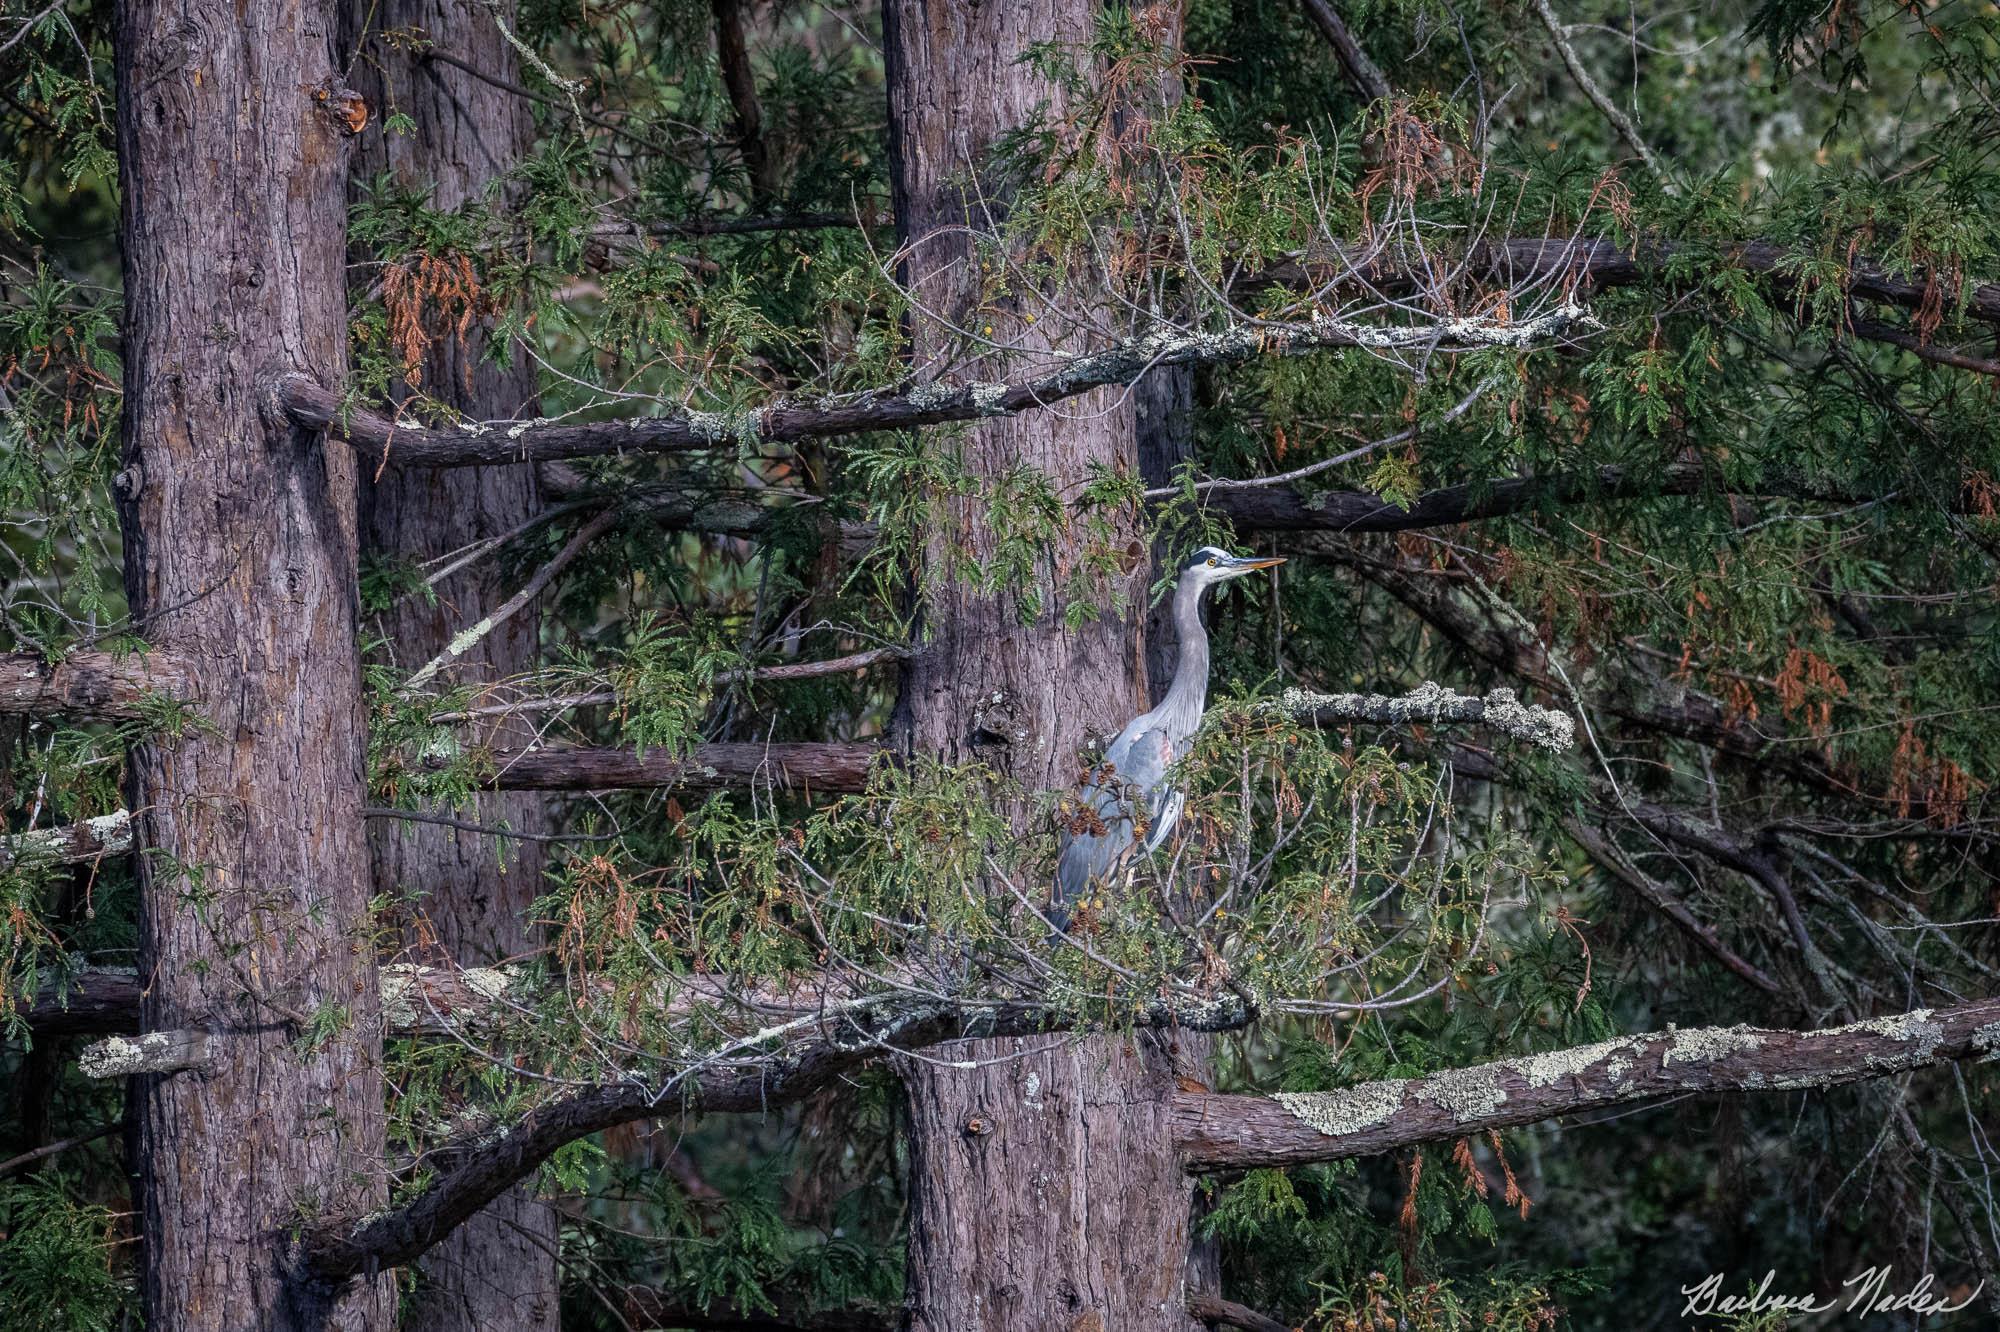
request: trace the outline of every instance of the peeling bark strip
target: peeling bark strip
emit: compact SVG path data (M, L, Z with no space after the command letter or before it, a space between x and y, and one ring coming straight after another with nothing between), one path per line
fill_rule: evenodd
M1228 328L1215 333L1165 327L1134 341L1095 352L1055 356L1056 367L1007 382L929 383L818 402L780 403L739 413L691 412L602 423L466 422L454 429L431 430L360 411L342 412L340 397L300 375L286 376L273 386L293 420L311 429L326 429L397 467L457 467L495 463L772 444L1011 416L1104 388L1130 384L1152 370L1176 366L1237 364L1265 355L1295 355L1335 348L1454 350L1531 346L1596 325L1580 307L1567 304L1537 319L1515 324L1467 317L1399 328L1335 318Z
M53 666L34 654L0 654L0 715L64 714L87 720L128 720L145 716L147 704L162 700L186 701L195 695L194 676L184 664L160 653L114 655L87 651L71 655Z
M345 373L346 126L313 95L338 80L333 0L119 0L115 38L124 312L122 529L126 588L137 631L197 680L229 683L203 706L208 725L166 744L136 744L128 768L140 855L139 962L144 1030L228 1029L227 1058L210 1074L133 1079L132 1112L138 1121L144 1321L155 1332L256 1328L263 1332L376 1332L392 1325L393 1291L385 1280L360 1280L337 1292L301 1289L284 1262L285 1241L303 1206L364 1210L384 1201L384 1105L362 821L363 755L354 458L295 428L263 387L287 372ZM310 1048L295 1040L290 1014L336 1019Z
M1876 1078L1948 1061L2000 1059L2000 997L1942 1010L1920 1010L1820 1031L1767 1030L1743 1026L1651 1033L1404 1080L1378 1081L1336 1091L1271 1096L1183 1095L1176 1108L1177 1133L1191 1171L1206 1172L1290 1165L1378 1154L1416 1143L1443 1140L1579 1112L1691 1093L1739 1093L1811 1089Z

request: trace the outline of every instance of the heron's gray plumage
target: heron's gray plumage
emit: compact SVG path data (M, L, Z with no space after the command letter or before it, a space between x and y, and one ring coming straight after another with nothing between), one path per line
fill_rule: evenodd
M1184 567L1174 594L1173 617L1178 637L1178 656L1171 684L1158 705L1130 721L1107 747L1103 761L1090 773L1067 820L1052 893L1057 925L1065 923L1072 907L1093 889L1119 877L1134 858L1151 852L1168 838L1182 813L1186 795L1167 780L1174 762L1185 756L1205 710L1209 665L1208 641L1199 610L1203 594L1212 585L1283 561L1239 557L1209 546L1197 552Z

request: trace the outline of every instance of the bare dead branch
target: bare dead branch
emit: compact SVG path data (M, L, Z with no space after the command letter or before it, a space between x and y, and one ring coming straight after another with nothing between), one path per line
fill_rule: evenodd
M1266 355L1292 355L1342 348L1432 353L1495 347L1530 347L1594 326L1583 308L1566 303L1537 318L1514 323L1472 317L1408 326L1386 326L1339 318L1240 325L1216 332L1193 332L1169 326L1137 339L1084 355L1058 358L1054 367L1013 381L921 384L811 402L784 402L739 412L692 412L676 408L664 416L572 425L549 421L466 423L451 429L430 429L358 411L343 414L340 396L294 373L271 386L281 407L303 428L330 430L357 447L385 455L390 466L447 467L618 454L730 448L969 421L1038 409L1107 386L1130 384L1151 370L1175 366L1236 364Z
M79 1146L110 1136L123 1128L123 1123L114 1121L95 1130L45 1145L0 1162L0 1178L39 1161L44 1160Z
M1187 1311L1194 1318L1213 1327L1234 1327L1247 1332L1296 1332L1293 1327L1240 1304L1210 1293L1190 1293L1187 1302Z
M539 569L517 592L498 608L452 638L443 651L413 674L398 691L407 697L420 691L440 672L456 662L494 630L505 624L537 598L561 571L576 559L590 544L619 520L617 510L606 510L582 525L556 555Z
M499 790L588 790L674 788L698 790L732 789L754 784L801 791L848 792L864 789L870 764L885 752L880 746L862 743L727 743L698 746L687 758L675 758L669 751L558 745L491 752L493 775L488 785Z
M717 685L754 680L769 682L819 678L853 672L908 656L908 648L883 647L818 661L787 663L721 672L714 677ZM433 714L429 720L444 725L498 717L541 713L617 703L621 697L615 689L607 688L561 695L525 699Z
M1511 689L1495 689L1482 698L1466 696L1429 681L1410 693L1399 697L1374 694L1320 694L1292 687L1267 706L1318 726L1356 721L1402 726L1454 722L1477 724L1542 748L1561 753L1574 745L1574 720L1559 711L1521 703Z
M0 869L23 863L74 863L128 854L133 846L130 813L121 809L67 826L0 837Z
M1549 0L1533 0L1533 7L1550 36L1561 60L1575 84L1656 179L1665 181L1665 174L1656 156L1638 132L1629 115L1608 96L1583 64L1570 39L1570 28L1556 16Z
M567 1143L614 1125L674 1114L758 1112L795 1101L896 1050L913 1050L957 1039L1036 1035L1062 1029L1062 1021L1039 1004L915 1004L880 1014L850 1007L822 1021L820 1039L733 1071L704 1069L698 1078L685 1073L657 1082L640 1079L573 1092L532 1110L499 1134L481 1135L439 1154L440 1173L435 1183L404 1206L362 1220L351 1228L324 1227L303 1241L303 1265L321 1280L338 1283L360 1272L407 1264ZM1255 1011L1232 997L1197 1010L1162 1002L1137 1016L1138 1025L1201 1030L1236 1029L1252 1020Z
M1303 0L1303 6L1308 16L1320 30L1333 50L1344 77L1357 96L1368 103L1385 101L1393 95L1393 89L1385 75L1353 36L1338 12L1327 0Z

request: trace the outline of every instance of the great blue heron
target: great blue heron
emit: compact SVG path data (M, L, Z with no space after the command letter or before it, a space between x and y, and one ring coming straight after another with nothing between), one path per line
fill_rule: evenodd
M1183 565L1174 595L1173 617L1178 636L1178 656L1171 684L1157 706L1130 721L1108 746L1103 761L1091 771L1064 822L1064 838L1053 887L1052 918L1058 929L1066 926L1072 908L1090 892L1115 878L1137 857L1151 852L1168 837L1182 813L1186 795L1167 781L1172 764L1185 753L1205 711L1209 664L1208 642L1199 609L1205 591L1216 584L1285 562L1281 559L1238 556L1214 547L1203 547Z

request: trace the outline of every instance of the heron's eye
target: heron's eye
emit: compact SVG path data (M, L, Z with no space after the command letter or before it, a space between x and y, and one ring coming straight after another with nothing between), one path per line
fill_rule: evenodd
M1213 567L1217 562L1214 557L1210 557L1206 560L1206 564Z

